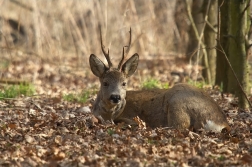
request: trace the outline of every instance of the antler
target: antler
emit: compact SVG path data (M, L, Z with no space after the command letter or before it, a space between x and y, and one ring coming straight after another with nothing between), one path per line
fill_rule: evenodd
M123 47L122 58L120 62L119 61L118 70L122 69L121 68L121 66L125 58L124 53L125 55L124 48L127 47L126 54L127 55L130 49L131 43L131 27L129 33L130 33L130 37L128 46L125 46Z
M109 68L113 66L113 65L110 59L109 54L109 48L107 53L106 54L105 47L103 44L102 35L101 29L101 25L99 25L100 31L101 46L102 51L108 63Z

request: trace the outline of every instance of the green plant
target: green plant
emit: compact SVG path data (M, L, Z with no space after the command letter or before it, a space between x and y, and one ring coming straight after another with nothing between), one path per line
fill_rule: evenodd
M159 80L152 78L150 78L146 80L142 83L142 88L145 89L149 89L160 88L167 89L169 88L169 84L167 83L163 83L165 84L160 83L160 81L157 81Z
M89 97L95 93L96 92L88 90L86 91L82 91L81 93L77 94L75 94L71 93L63 96L63 98L64 100L72 102L85 103Z
M14 98L21 95L28 96L30 96L34 94L35 90L33 85L29 84L21 84L19 85L13 85L4 87L4 89L0 91L0 99L9 98Z
M67 94L63 96L63 98L64 100L72 102L75 101L76 97L76 95L71 93L69 94Z
M222 155L221 154L219 158L218 156L218 160L223 161L227 158L226 157Z
M147 89L160 88L161 86L160 82L156 79L152 78L150 78L146 80L142 83L142 87L143 89Z
M146 141L150 144L154 144L152 145L157 144L157 141L153 139L148 139L148 141Z
M169 88L169 84L168 83L164 83L163 85L162 83L162 88L164 89L168 89Z
M110 127L108 130L107 128L107 133L110 135L112 135L116 132L112 129Z
M202 89L206 84L204 81L194 81L190 79L188 80L188 84L195 86Z
M4 69L8 67L10 64L10 62L6 60L2 60L4 61L0 62L0 69Z

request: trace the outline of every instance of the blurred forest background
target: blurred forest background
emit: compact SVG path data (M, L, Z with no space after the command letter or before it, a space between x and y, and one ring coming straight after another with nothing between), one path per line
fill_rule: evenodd
M90 72L88 60L91 53L95 54L105 61L101 51L98 25L102 24L102 34L106 48L110 48L110 54L113 62L117 63L121 57L122 51L122 47L128 43L129 33L129 28L132 27L132 45L128 57L137 52L140 56L140 62L137 74L134 75L129 84L134 88L140 88L141 82L148 78L155 78L162 82L171 85L177 82L204 81L213 85L215 84L215 65L213 68L213 78L202 77L202 70L204 76L204 70L209 65L205 65L201 55L206 49L208 53L216 62L216 52L212 52L217 44L216 42L210 47L204 47L198 43L199 40L195 36L194 23L202 40L207 42L210 37L204 35L205 30L211 31L215 34L213 40L217 40L217 8L218 0L211 1L191 0L164 1L162 0L133 0L125 1L107 0L109 1L73 0L69 1L61 0L46 1L40 0L35 1L31 0L2 0L0 3L0 59L1 82L5 83L11 80L18 80L18 82L32 82L36 87L37 94L57 95L70 91L78 91L82 89L87 89L98 85L98 81ZM209 13L207 22L204 13L213 11L214 19ZM251 60L251 56L248 56L248 60Z

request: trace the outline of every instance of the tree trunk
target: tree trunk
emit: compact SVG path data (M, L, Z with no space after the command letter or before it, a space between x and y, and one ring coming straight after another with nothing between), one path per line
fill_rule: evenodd
M249 26L247 21L248 17L248 10L245 9L248 3L248 0L244 1L229 1L229 26L228 30L229 38L228 37L229 48L228 50L230 63L231 63L234 70L245 92L247 92L248 88L248 71L246 43L246 38L248 31ZM229 67L228 74L228 86L227 88L228 92L235 93L235 94L239 99L239 106L243 108L247 108L248 107L248 103L239 86L230 68Z
M211 0L210 2L208 1L204 1L204 7L205 15L209 16L207 18L208 23L206 25L204 32L204 38L206 49L207 54L207 58L204 57L202 61L202 65L207 68L202 70L203 76L206 80L206 82L212 85L213 85L215 80L216 66L216 49L214 49L217 43L216 41L217 35L216 30L217 32L216 26L217 28L217 0ZM208 4L208 3L210 3L209 7ZM208 14L207 12L208 10Z
M250 27L249 15L249 4L249 0L238 1L234 1L230 0L231 1L225 1L221 8L221 22L220 39L219 44L223 47L230 62L244 91L247 92L248 88L248 65L247 58L246 39L248 35L249 25ZM218 52L218 61L216 74L220 73L216 79L216 83L220 85L223 83L223 88L224 92L229 92L234 94L238 97L239 101L239 107L244 108L248 108L248 103L231 69L224 61L224 55Z
M218 15L219 13L218 20L219 27L217 41L218 50L221 50L220 45L223 48L225 53L228 53L228 45L227 41L228 29L228 1L218 1ZM215 84L221 86L221 88L223 92L227 92L228 78L227 76L228 64L223 53L219 51L217 52L216 71L216 79Z

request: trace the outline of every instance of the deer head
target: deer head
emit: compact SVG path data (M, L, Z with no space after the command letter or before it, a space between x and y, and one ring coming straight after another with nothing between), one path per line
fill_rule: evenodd
M110 120L112 121L120 115L124 108L126 103L125 99L126 95L127 83L127 79L136 71L138 64L139 57L137 53L136 53L123 64L125 57L125 53L124 49L127 48L126 53L128 53L130 48L131 42L131 28L129 32L130 34L130 38L128 46L124 46L123 49L122 58L119 63L117 68L115 68L112 63L109 54L109 48L107 53L104 48L102 37L101 28L100 30L101 44L101 48L104 55L108 63L107 67L98 57L93 54L90 55L89 61L91 69L94 75L98 77L100 81L100 90L97 96L97 98L93 106L93 113L97 116L101 116L103 120Z

